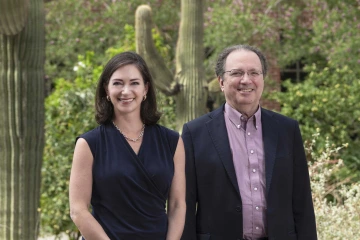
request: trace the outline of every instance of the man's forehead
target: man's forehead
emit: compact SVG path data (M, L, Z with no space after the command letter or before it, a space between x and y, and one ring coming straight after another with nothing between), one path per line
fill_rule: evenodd
M229 66L230 67L234 65L238 66L239 65L249 66L256 67L261 67L261 62L258 56L255 52L241 49L242 50L237 50L230 53L227 58L226 61L225 66Z

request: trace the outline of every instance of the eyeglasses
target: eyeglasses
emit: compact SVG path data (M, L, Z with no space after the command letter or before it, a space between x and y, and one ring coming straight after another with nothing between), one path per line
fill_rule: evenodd
M259 77L262 73L261 71L252 70L248 71L244 71L240 69L231 69L233 70L225 71L223 72L225 73L229 73L229 76L233 78L243 79L245 75L246 72L249 77L251 79L255 79Z

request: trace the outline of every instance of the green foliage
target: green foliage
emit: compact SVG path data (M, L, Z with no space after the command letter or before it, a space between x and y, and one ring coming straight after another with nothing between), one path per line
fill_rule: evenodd
M225 0L221 1L209 1L205 13L205 30L204 43L206 47L210 48L213 52L206 64L207 72L210 78L214 77L213 68L214 62L219 52L224 48L231 45L242 44L248 44L258 46L267 55L269 59L276 59L281 66L285 66L300 58L304 52L301 46L308 41L308 37L303 33L308 30L299 24L299 17L302 13L302 8L297 1L260 0L248 1L240 1ZM285 45L284 40L288 40L289 46ZM283 51L285 47L289 47L289 51Z
M360 61L359 55L360 43L360 26L359 22L360 14L360 3L353 1L313 0L315 1L300 1L286 12L284 12L285 18L291 15L290 25L285 24L281 24L281 44L277 55L280 66L285 66L297 60L301 60L305 63L310 64L315 63L320 67L326 67L329 62L333 66L341 68L345 63L351 68L358 68Z
M134 43L135 35L135 31L133 26L128 24L125 24L124 28L124 32L123 37L119 43L114 45L107 49L106 53L107 59L108 59L117 54L126 51L134 51L136 50L135 41Z
M278 24L275 18L271 16L278 6L277 1L271 0L262 1L258 0L252 1L237 1L227 0L225 1L210 1L205 12L205 45L210 46L219 47L221 51L222 48L235 44L242 44L249 43L259 44L261 43L254 40L258 39L261 40L276 41L273 31L276 23Z
M51 80L59 78L71 79L76 76L70 70L74 65L77 60L77 56L83 54L87 51L93 51L96 56L95 62L99 65L107 61L108 58L104 55L106 49L122 43L123 36L127 35L125 25L134 25L134 16L136 8L141 4L145 3L141 0L123 1L119 0L108 0L104 1L92 0L64 0L62 1L50 1L46 3L46 28L47 32L46 37L47 46L46 51L46 73ZM168 1L150 0L145 2L158 11L154 12L154 21L160 25L164 39L168 44L175 45L174 37L177 33L178 18L178 13L180 9L180 3L177 1Z
M58 79L55 83L55 90L46 100L46 122L45 126L46 136L46 141L42 171L41 219L42 232L49 233L56 235L65 232L72 239L78 239L78 231L72 222L69 216L68 189L73 150L75 145L75 140L77 136L97 126L97 124L94 119L94 102L96 84L102 70L102 66L94 66L94 53L88 52L85 57L79 55L79 63L73 68L77 76L75 81L71 82L64 79Z
M357 159L360 159L360 153L357 147L360 142L360 98L358 93L360 89L359 73L351 69L346 65L341 68L330 66L320 70L315 64L305 69L309 72L308 77L302 84L292 84L289 80L284 82L287 92L275 93L271 96L282 104L281 112L286 115L294 118L299 121L304 139L311 139L312 134L320 128L323 133L318 141L320 142L316 151L320 152L324 151L326 138L331 138L336 145L344 143L351 143L349 148L344 151L344 159L347 166L353 170L360 170L360 165Z
M360 14L360 1L343 1L325 0L303 1L284 1L270 0L240 1L224 0L222 1L209 1L205 13L205 29L204 44L214 51L207 64L208 74L213 76L212 66L218 52L227 46L237 44L246 44L257 45L265 52L269 59L274 58L280 68L290 65L299 60L309 64L315 63L320 67L325 67L328 62L332 62L333 66L341 67L345 61L350 68L358 68L360 61L359 55L360 43L360 26L359 22Z
M304 29L303 34L299 34L287 28L283 43L284 58L288 57L290 52L298 52L295 48L293 40L304 38L298 54L294 54L303 59L307 65L305 69L308 75L304 82L297 84L286 81L282 82L287 92L272 94L272 97L280 102L282 106L281 112L300 121L302 131L305 139L310 139L312 133L319 129L323 133L320 138L319 152L324 150L326 138L331 138L335 144L349 143L349 147L343 151L345 164L348 169L345 175L350 174L360 176L360 151L355 147L359 144L360 98L358 93L360 89L359 81L360 71L360 33L359 29L360 3L328 0L317 0L305 3L305 7L309 25L298 24L298 27Z

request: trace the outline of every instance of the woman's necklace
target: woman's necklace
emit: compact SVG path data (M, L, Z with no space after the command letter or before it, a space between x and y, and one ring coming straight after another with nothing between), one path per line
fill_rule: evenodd
M113 120L113 124L118 131L123 135L125 139L129 141L136 142L144 135L145 124L143 124L141 131L138 137L135 139L130 138L125 135L118 127Z

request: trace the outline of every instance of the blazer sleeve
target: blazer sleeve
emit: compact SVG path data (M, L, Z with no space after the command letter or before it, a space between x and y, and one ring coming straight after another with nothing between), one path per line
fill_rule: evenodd
M184 230L181 240L196 240L196 214L197 192L197 186L196 173L193 141L191 135L191 133L186 123L183 127L182 138L184 143L186 158L185 172L186 174L186 202L187 206L186 211L186 218L185 223Z
M302 139L298 123L296 122L295 126L293 151L294 163L293 174L294 178L293 185L293 213L294 219L298 240L317 240L316 224L314 211L311 192L310 182L307 162Z

